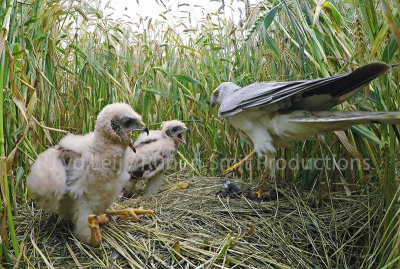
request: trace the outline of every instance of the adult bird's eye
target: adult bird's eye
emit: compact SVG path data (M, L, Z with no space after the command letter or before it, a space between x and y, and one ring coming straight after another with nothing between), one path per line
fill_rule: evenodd
M219 96L219 91L216 91L215 94L215 96Z

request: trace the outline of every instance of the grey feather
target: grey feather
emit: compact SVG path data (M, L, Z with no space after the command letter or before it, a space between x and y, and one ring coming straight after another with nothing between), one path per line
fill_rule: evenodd
M59 147L60 151L60 155L59 157L63 164L65 168L66 174L66 185L67 187L71 187L75 182L83 173L85 169L85 165L83 161L82 162L81 154L77 153L76 152Z
M272 112L303 110L314 111L323 110L327 110L345 101L353 96L372 80L388 70L389 66L382 63L373 63L359 68L350 73L337 75L332 77L308 80L285 82L267 82L255 83L242 88L232 83L225 87L235 88L230 95L226 97L220 105L219 111L219 117L228 117L243 111L256 108Z
M400 124L400 112L383 112L361 111L321 111L311 112L303 111L296 115L294 113L290 120L291 122L312 123L336 123L348 122L354 125L357 124L375 123L388 124L386 123L395 124Z
M344 130L354 125L363 124L400 124L400 112L381 112L359 111L320 111L316 112L302 111L298 111L290 114L287 121L288 125L292 123L297 124L296 130L302 130L307 134L314 134L332 131ZM299 131L298 135L301 135Z

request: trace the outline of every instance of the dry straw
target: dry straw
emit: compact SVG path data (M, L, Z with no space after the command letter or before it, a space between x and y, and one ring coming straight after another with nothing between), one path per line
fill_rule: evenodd
M155 217L142 216L138 224L132 220L113 219L107 224L102 226L103 242L98 249L82 244L74 238L71 224L52 215L32 207L21 209L15 221L18 238L25 246L19 261L19 268L35 267L64 268L358 268L369 255L370 248L364 243L374 236L379 198L369 196L365 193L354 194L350 199L342 193L333 193L330 200L321 200L306 193L298 192L294 186L282 182L277 185L271 183L265 188L272 198L262 202L239 198L219 198L215 192L224 188L219 178L186 177L180 174L168 177L169 185L184 179L192 180L195 184L187 190L167 190L156 196L146 198L139 196L121 201L116 208L141 206L155 210Z

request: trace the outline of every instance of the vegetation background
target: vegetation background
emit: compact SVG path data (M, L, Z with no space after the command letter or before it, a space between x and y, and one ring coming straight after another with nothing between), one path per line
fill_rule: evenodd
M225 121L218 118L208 103L210 93L223 81L233 81L242 86L258 81L280 81L318 78L350 71L363 64L379 61L394 65L399 64L400 32L400 0L328 0L263 0L253 7L246 1L243 19L235 23L220 16L222 8L198 21L195 28L187 28L183 21L171 26L162 15L156 20L143 18L135 25L111 17L109 3L101 5L95 1L0 0L0 7L0 146L1 163L0 168L0 237L0 260L7 261L20 253L13 220L18 208L27 206L30 200L24 180L31 164L43 150L56 144L66 132L85 133L93 130L96 115L106 104L121 101L129 103L141 114L151 129L157 128L163 120L183 119L192 131L186 148L181 148L179 156L185 163L184 172L200 175L218 175L223 168L213 169L215 162L227 156L238 160L252 150ZM366 244L372 247L369 266L389 269L400 261L400 227L399 194L397 170L400 137L398 126L383 125L355 126L347 131L324 135L316 141L293 143L293 149L279 151L279 155L285 158L307 156L311 162L322 155L334 158L367 158L373 169L365 171L360 164L356 169L339 172L335 169L281 170L278 179L291 181L323 198L338 190L349 196L354 192L378 193L381 197L379 205L366 209L378 223L377 230L379 235ZM369 88L351 101L342 105L337 109L383 111L399 111L400 91L400 67L394 67L387 74L373 81ZM243 179L257 180L261 176L254 159L244 172Z

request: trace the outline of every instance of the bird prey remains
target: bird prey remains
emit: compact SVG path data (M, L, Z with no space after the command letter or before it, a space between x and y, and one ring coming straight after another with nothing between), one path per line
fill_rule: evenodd
M32 167L27 179L28 186L37 206L53 212L58 212L61 217L72 220L75 225L75 234L81 241L97 246L101 241L101 235L99 231L99 223L108 221L107 217L103 215L120 193L124 184L129 180L128 167L128 155L134 148L128 134L132 131L148 131L141 118L129 105L121 103L108 105L98 114L94 132L84 135L67 135L55 146L40 154ZM134 213L153 213L149 211L136 211L132 209L128 211L108 212L112 214L137 217Z
M337 75L330 77L311 80L280 82L267 82L255 83L242 88L230 82L223 83L213 91L210 102L212 107L219 104L218 117L227 118L232 125L247 142L253 144L254 150L244 160L248 158L255 152L260 156L265 156L267 160L266 165L272 175L274 171L273 162L268 160L274 159L277 147L287 146L290 141L311 139L320 133L347 129L353 125L369 123L400 123L400 112L392 112L348 111L328 111L333 107L351 98L372 80L383 74L389 69L388 65L381 63L372 63L357 69L350 73ZM227 174L240 166L242 162L240 162L222 173Z
M163 179L163 170L174 160L176 152L180 143L187 144L182 134L190 131L182 122L175 120L165 122L162 126L162 130L158 130L150 131L149 136L139 135L139 136L134 145L137 150L136 154L130 153L129 156L129 168L130 180L124 189L124 193L128 194L132 194L138 181L143 180L147 181L144 193L148 195L156 194L161 188Z

